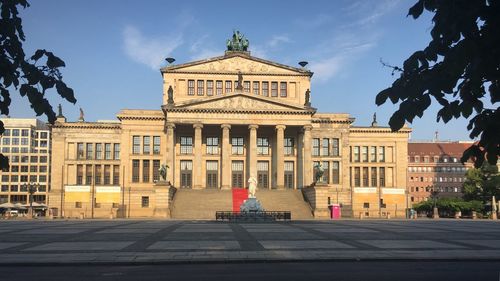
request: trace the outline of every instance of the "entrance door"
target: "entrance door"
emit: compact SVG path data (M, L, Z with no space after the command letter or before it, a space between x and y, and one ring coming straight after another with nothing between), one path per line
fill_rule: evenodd
M206 164L206 188L218 188L218 161L207 161Z
M284 169L284 182L285 188L292 189L294 188L294 162L292 161L287 161L283 164L285 164Z
M232 187L235 188L244 188L244 182L243 184L244 175L243 170L244 172L244 162L242 161L232 161Z
M183 160L181 161L180 162L180 170L181 188L192 188L192 161L190 160Z
M268 189L269 187L269 162L267 161L258 161L257 164L257 176L258 188Z

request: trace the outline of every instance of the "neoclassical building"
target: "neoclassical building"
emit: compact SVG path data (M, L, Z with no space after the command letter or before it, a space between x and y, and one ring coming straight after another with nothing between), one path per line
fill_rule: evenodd
M221 197L225 190L247 187L248 177L257 178L259 190L271 190L271 196L289 191L301 192L314 216L320 218L328 216L328 205L336 203L341 204L344 216L404 216L408 203L406 186L408 127L394 133L388 128L375 125L363 127L353 126L354 118L346 114L318 113L312 102L311 79L314 73L303 67L292 67L252 56L247 49L249 42L236 33L228 43L228 49L223 56L180 64L171 64L161 69L163 80L163 93L161 107L157 110L123 110L118 113L116 121L87 122L82 119L70 123L61 114L52 129L52 185L48 201L55 215L95 217L148 217L152 216L169 217L176 202L178 195L185 190L199 190L199 200L203 201L204 191L220 191ZM163 163L167 166L167 185L161 182L158 170ZM315 184L314 166L322 165L325 173ZM267 204L266 210L273 210L273 204Z

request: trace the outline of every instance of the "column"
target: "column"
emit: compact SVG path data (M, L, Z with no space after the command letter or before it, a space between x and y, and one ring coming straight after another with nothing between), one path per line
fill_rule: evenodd
M248 169L249 173L247 174L247 178L248 178L252 177L257 178L257 133L258 125L249 125L249 146L247 152L249 157L248 158Z
M285 125L277 125L276 128L276 169L277 175L276 184L277 189L284 189L284 131L286 127Z
M304 156L303 154L304 164L303 168L304 170L304 175L303 182L304 188L308 186L312 183L313 179L312 158L312 150L311 135L312 125L305 125L303 128L303 134Z
M299 130L296 143L297 143L297 167L296 171L297 175L297 184L296 188L303 188L304 178L304 172L303 145L303 131Z
M222 151L221 164L221 189L231 189L231 171L230 152L231 154L230 145L230 131L231 125L227 124L221 124L222 132L222 146L221 153Z
M171 184L174 184L175 158L175 138L174 134L175 124L171 123L167 123L166 126L167 133L166 136L166 165L168 166L167 171L167 178L166 180L171 182Z
M202 189L203 176L202 153L202 130L203 126L200 122L193 125L194 131L194 148L193 179L193 183L194 189Z

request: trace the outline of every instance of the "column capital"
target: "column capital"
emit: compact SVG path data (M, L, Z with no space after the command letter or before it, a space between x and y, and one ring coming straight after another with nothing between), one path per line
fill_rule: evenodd
M286 129L286 125L276 125L275 128L277 130L285 130Z
M312 125L308 124L309 125L304 125L303 127L303 131L311 131L313 127Z
M196 129L202 129L203 128L203 124L199 123L195 123L194 125L193 123L193 128Z
M259 126L255 124L252 124L247 127L251 130L254 129L258 129L259 127Z
M173 123L169 123L171 122L167 123L166 122L165 127L168 129L175 129L176 125Z
M224 129L231 129L231 125L229 124L221 124L221 128Z

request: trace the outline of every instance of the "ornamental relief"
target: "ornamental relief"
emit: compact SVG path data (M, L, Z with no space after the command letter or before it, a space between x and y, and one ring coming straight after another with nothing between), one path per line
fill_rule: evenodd
M297 72L257 62L239 57L232 57L234 58L224 59L220 60L188 67L180 69L178 70L185 71L215 72L236 72L240 71L244 73L273 73L292 74L296 74Z
M191 109L220 109L231 110L229 109L238 110L267 110L290 111L298 111L287 107L269 103L267 103L257 100L249 98L237 97L233 97L231 98L221 99L216 101L212 101L205 103L189 106L185 107Z

